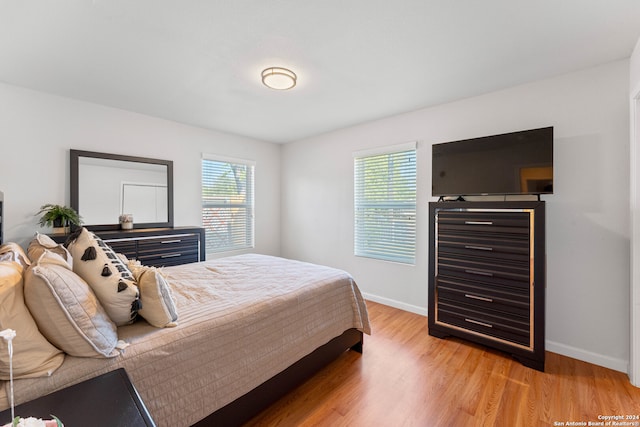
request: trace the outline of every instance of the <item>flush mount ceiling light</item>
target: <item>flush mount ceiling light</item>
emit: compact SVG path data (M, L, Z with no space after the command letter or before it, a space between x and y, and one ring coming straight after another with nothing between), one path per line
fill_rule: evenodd
M262 81L264 85L272 89L279 90L287 90L292 88L296 85L297 77L293 71L279 67L269 67L262 71Z

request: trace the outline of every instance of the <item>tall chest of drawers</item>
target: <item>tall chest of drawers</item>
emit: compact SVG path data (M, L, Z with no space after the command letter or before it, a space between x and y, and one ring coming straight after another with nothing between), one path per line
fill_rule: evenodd
M520 202L430 202L429 316L429 334L437 337L456 336L510 353L525 365L544 372L545 348L545 204L541 201Z

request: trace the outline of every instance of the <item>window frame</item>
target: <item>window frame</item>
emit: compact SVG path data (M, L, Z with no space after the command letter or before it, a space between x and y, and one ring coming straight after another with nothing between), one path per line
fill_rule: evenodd
M213 154L203 153L201 159L201 190L200 194L201 204L201 221L206 233L205 251L207 255L216 255L228 252L232 252L255 248L255 170L256 162L251 160L230 157ZM238 203L230 203L229 201L207 202L205 198L205 162L216 162L230 167L241 166L246 168L245 185L245 200ZM229 230L227 239L232 242L234 234L233 230L243 229L247 235L242 244L232 244L215 248L212 244L212 234L218 232L206 225L204 210L207 208L222 209L243 209L245 212L245 222L243 228L235 227ZM219 196L221 198L229 195L224 194Z
M353 152L354 165L354 256L412 265L416 265L417 233L417 142L400 144ZM392 198L375 201L366 200L364 195L367 190L364 175L364 160L387 156L387 166L394 155L396 159L404 153L409 153L405 161L414 163L411 170L401 167L402 172L409 172L412 180L413 196L411 200ZM385 213L381 222L366 222L365 209L377 209L379 214ZM386 179L387 187L392 190L398 189L401 181L387 175ZM370 230L382 224L381 234L375 237ZM405 235L385 242L386 237ZM409 221L400 219L407 214L411 217ZM369 235L363 228L369 227ZM394 174L400 170L394 168Z

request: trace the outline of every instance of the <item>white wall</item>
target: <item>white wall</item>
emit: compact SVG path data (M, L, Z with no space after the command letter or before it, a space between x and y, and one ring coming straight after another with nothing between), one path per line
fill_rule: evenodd
M630 59L630 106L631 116L630 161L630 187L631 231L631 283L630 302L631 318L630 322L631 328L630 338L631 346L629 376L633 384L640 387L640 178L640 53L640 38Z
M435 143L553 125L555 129L555 194L543 198L547 203L547 349L626 372L629 360L629 114L628 97L629 61L623 60L595 68L373 122L286 145L282 154L282 252L284 256L335 266L351 272L364 293L370 298L426 314L428 255L428 206L431 182L431 145ZM417 265L408 266L355 257L353 253L353 151L418 140L418 228Z
M23 245L28 242L37 230L44 232L49 230L39 228L35 214L44 203L69 204L69 148L166 159L174 161L174 224L178 226L201 225L200 210L200 192L201 156L203 152L256 161L256 238L256 252L278 255L280 251L280 146L243 137L203 129L112 108L46 94L0 83L0 191L4 192L5 204L4 227L6 241L15 241Z

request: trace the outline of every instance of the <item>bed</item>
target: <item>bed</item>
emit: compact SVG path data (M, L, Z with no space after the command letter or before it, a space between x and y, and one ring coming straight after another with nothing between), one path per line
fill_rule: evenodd
M265 255L248 254L197 263L165 268L163 272L170 284L179 314L177 327L158 329L141 320L118 328L118 337L129 344L118 357L105 359L66 356L64 362L50 377L15 380L14 391L16 403L24 402L121 367L126 370L158 426L240 425L349 348L362 352L362 336L371 332L365 303L353 278L342 270ZM3 381L0 393L0 406L7 408L8 383Z

